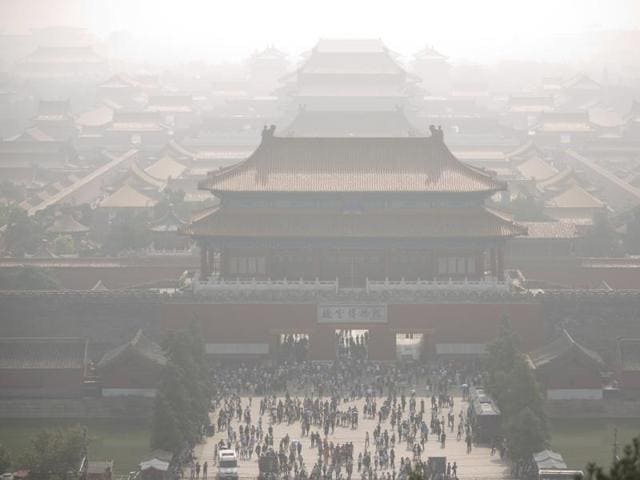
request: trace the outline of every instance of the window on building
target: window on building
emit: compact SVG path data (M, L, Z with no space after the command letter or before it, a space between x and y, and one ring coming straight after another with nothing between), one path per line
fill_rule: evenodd
M467 273L466 266L466 258L464 257L458 257L457 260L457 273L460 274L465 274Z
M473 257L468 257L467 260L467 274L471 274L472 275L476 273L476 265L475 258Z
M456 275L461 276L474 275L476 272L475 258L471 256L467 257L438 257L437 270L438 275Z
M438 273L439 275L443 275L447 273L447 258L445 257L439 257L438 260Z
M266 261L265 257L258 257L253 256L249 257L229 257L229 273L232 275L262 275L266 274Z
M262 275L266 274L266 264L265 257L258 257L257 260L257 273Z
M238 273L242 275L247 274L247 258L245 257L239 257L238 260Z
M247 273L252 274L258 273L257 272L257 261L255 257L248 257L247 260Z
M457 272L457 261L456 257L448 257L447 260L447 273L452 274L456 274Z

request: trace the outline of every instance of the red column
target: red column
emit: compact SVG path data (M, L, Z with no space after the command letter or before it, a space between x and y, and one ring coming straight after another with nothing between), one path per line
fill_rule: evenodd
M494 246L490 247L490 266L491 274L493 277L497 277L497 261L496 248L497 247Z
M210 274L209 266L208 251L208 246L203 243L200 246L200 275L202 279L207 278Z
M388 248L384 250L384 277L385 279L389 277L389 250Z
M209 274L211 275L215 273L215 252L212 246L208 246L207 249L207 254L209 265Z
M497 276L500 281L504 280L504 249L502 244L495 248L497 248Z

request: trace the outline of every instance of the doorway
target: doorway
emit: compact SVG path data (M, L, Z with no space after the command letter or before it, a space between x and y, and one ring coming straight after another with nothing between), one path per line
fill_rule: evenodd
M418 361L423 357L424 347L424 333L396 333L396 358L399 360L409 360Z
M369 331L365 329L335 329L335 337L336 357L339 359L343 359L366 360L368 357L368 351Z

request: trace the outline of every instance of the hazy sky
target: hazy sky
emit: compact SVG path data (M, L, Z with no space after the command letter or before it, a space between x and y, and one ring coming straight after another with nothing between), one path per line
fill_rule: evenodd
M87 26L100 37L105 38L113 31L127 30L149 48L164 50L183 59L204 57L208 60L234 60L270 43L292 54L308 49L321 37L380 37L394 50L408 56L428 43L455 58L490 59L501 55L516 56L525 51L535 56L554 47L553 41L557 36L598 29L640 28L640 0L442 0L438 1L374 0L41 0L0 0L0 28L7 32L21 31L50 24Z

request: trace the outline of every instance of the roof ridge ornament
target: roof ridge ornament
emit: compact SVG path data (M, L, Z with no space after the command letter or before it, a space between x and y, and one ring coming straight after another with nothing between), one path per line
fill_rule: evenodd
M268 127L266 126L268 125L264 125L262 131L262 139L263 143L267 138L273 138L275 133L276 127L276 125L272 124Z
M430 125L429 128L431 134L431 138L438 141L442 143L444 143L444 136L442 128L440 125L436 127L435 125Z

